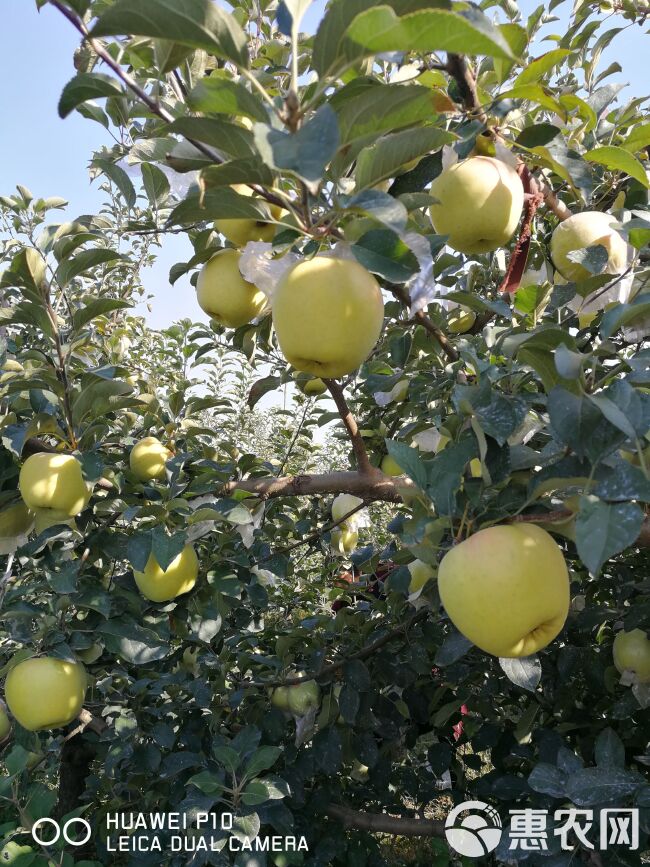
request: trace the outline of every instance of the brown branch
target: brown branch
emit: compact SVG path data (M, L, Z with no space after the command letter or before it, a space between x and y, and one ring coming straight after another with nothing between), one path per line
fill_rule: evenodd
M524 215L521 225L518 239L511 255L507 270L499 289L499 293L514 293L519 287L525 269L530 247L532 230L532 223L536 212L543 200L543 195L540 191L536 181L526 165L522 162L518 166L517 171L521 179L525 194L524 209Z
M442 349L449 361L454 362L460 359L460 355L447 336L423 311L417 311L414 316L414 320L419 324L439 342ZM407 307L411 306L411 300L407 292L403 287L393 284L385 286L395 297Z
M559 510L516 515L508 519L506 523L562 523L568 520L577 513L568 509Z
M401 491L405 488L415 488L414 484L410 479L401 477L398 479L385 475L375 468L371 474L351 471L341 471L324 474L289 476L281 478L267 477L228 482L220 489L219 494L223 496L229 496L236 491L242 491L254 494L264 500L280 497L346 493L353 494L369 501L380 501L398 503L402 501Z
M445 838L445 826L443 821L415 819L408 817L397 817L386 814L377 814L359 811L337 804L329 803L324 810L325 815L342 823L344 828L409 837L428 837Z
M342 386L335 379L323 379L336 405L342 420L348 432L358 469L361 475L372 477L380 473L370 462L363 439L360 433L357 422L347 403Z
M475 77L464 56L459 54L448 53L446 69L454 79L458 88L463 104L467 111L474 115L483 122L486 122L487 117L481 105L478 95Z

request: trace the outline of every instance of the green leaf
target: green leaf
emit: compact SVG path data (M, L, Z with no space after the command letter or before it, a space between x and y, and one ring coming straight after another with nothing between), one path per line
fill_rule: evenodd
M176 225L227 218L238 219L268 220L269 212L265 209L264 202L255 198L240 195L230 187L221 187L208 190L202 198L197 194L190 195L173 210L168 220L168 225Z
M572 448L578 457L586 456L593 461L597 461L624 442L625 436L605 418L600 409L591 401L579 394L575 394L560 386L556 386L549 394L547 404L552 432L559 442Z
M125 260L125 256L113 250L105 248L92 248L94 249L83 250L75 256L60 263L55 275L57 281L61 286L65 286L72 280L78 276L95 267L102 264L107 264Z
M116 653L127 662L136 665L144 665L161 660L170 654L170 647L153 631L145 628L133 621L123 619L119 620L110 620L95 627L97 632L102 636L109 652Z
M349 144L359 139L376 135L383 132L390 132L422 122L430 122L435 115L434 96L429 89L418 85L393 85L373 84L364 88L355 96L335 106L338 114L340 135L342 144Z
M210 166L203 169L200 176L202 187L206 189L237 184L255 184L267 187L272 187L274 178L270 169L257 158L249 158L237 159L218 165Z
M633 325L636 321L642 321L650 315L650 294L638 295L631 304L618 304L606 311L603 315L600 326L600 332L603 337L607 338L613 336L621 327Z
M409 162L455 140L455 134L432 126L406 130L396 133L387 135L363 150L358 154L355 175L357 189L371 187L386 178L393 177Z
M119 166L107 160L97 159L91 164L95 167L98 168L113 182L120 192L129 208L133 208L136 201L136 191L127 173Z
M195 86L188 96L188 105L194 110L209 114L223 114L248 117L258 122L264 123L268 122L268 116L261 99L250 92L241 84L225 77L219 69Z
M539 82L542 78L556 66L560 64L565 57L572 53L570 49L559 48L548 52L532 61L528 63L524 69L515 80L514 86Z
M583 497L580 502L580 508L576 520L576 544L579 556L589 571L594 577L598 576L604 563L610 558L633 545L637 540L644 518L644 512L634 503L606 503L593 497L589 498Z
M397 199L390 195L379 190L370 189L360 193L348 200L343 199L342 203L346 210L357 210L367 214L397 233L405 230L408 217L408 214L404 205Z
M637 152L646 148L650 145L650 123L643 123L633 129L623 143L622 147L632 152Z
M474 7L470 7L460 12L437 9L423 10L399 17L389 5L380 5L367 10L356 16L344 34L347 39L363 48L366 53L375 53L397 51L418 51L423 52L444 51L511 59L513 55L506 39L484 14Z
M154 164L145 162L141 164L141 168L143 184L145 191L150 203L154 207L159 207L163 205L167 199L170 191L170 185L166 175L159 167Z
M618 803L631 796L646 783L643 776L639 772L606 768L585 768L576 770L569 776L566 788L566 798L579 807L590 807L600 804Z
M604 166L608 169L622 172L635 179L645 187L650 189L650 184L644 168L640 161L627 150L623 148L614 146L605 146L593 149L584 154L584 159Z
M412 448L405 443L394 441L386 441L386 445L388 453L397 463L407 476L412 479L421 490L425 490L427 486L428 478L427 470L420 457L417 449Z
M512 683L521 688L530 692L535 692L541 680L542 672L541 664L538 657L534 656L519 658L500 658L499 663L506 676Z
M112 76L96 73L82 73L73 78L65 85L59 101L58 110L60 118L66 118L76 107L89 100L106 97L126 95L119 82Z
M367 232L351 249L356 259L368 270L391 282L404 283L420 270L417 258L405 243L393 232L389 230L378 229Z
M255 142L264 162L270 167L280 170L291 171L304 180L313 184L321 181L325 173L326 167L334 156L339 144L339 135L337 115L329 104L324 104L296 133L292 134L261 124L256 125L254 129Z
M345 31L356 15L368 9L368 0L331 0L324 16L318 28L314 41L312 64L322 80L326 73L336 67L341 66L346 59L353 58L359 54L359 46L348 46L344 39Z
M264 395L278 388L281 384L281 378L278 376L268 376L256 381L251 388L248 397L248 405L251 410L261 400Z
M619 768L624 768L625 764L625 746L616 732L612 728L606 727L597 737L594 747L594 755L596 763L598 767L614 769Z
M186 543L186 534L181 531L169 536L163 527L156 527L151 531L152 537L152 553L161 568L164 572L176 557L183 551Z
M279 747L271 746L263 746L256 751L244 769L244 776L247 778L252 778L258 775L262 771L267 770L275 764L282 752Z
M459 632L454 631L446 637L443 643L437 651L435 657L434 662L436 666L444 667L452 664L460 659L468 653L474 646L471 641Z
M99 316L102 316L111 311L128 308L132 306L130 302L122 300L106 298L100 299L89 300L87 304L80 309L74 311L73 316L73 329L78 332L84 325Z
M228 155L235 157L244 157L255 153L252 133L243 127L220 118L183 117L176 120L167 127L167 131L180 134L186 138L205 143Z
M177 43L204 50L213 55L232 61L240 66L248 66L247 37L233 15L222 9L211 0L138 0L137 4L129 0L118 0L99 17L92 31L92 36L115 36L124 34L171 40Z

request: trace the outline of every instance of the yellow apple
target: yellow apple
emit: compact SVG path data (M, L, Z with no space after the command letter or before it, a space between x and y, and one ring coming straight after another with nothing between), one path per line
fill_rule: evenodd
M331 530L331 546L335 553L348 554L356 549L358 541L358 533L356 530L347 528L344 525L344 529Z
M33 509L34 519L34 528L37 535L54 526L61 525L65 525L75 530L77 526L74 516L68 515L65 511L56 509L38 508Z
M149 436L136 443L130 452L129 461L132 472L142 481L161 480L165 478L166 468L166 463L172 456L172 452L155 437Z
M620 274L626 270L628 259L627 243L612 225L617 221L612 215L596 211L587 211L573 215L559 224L553 232L550 245L551 258L556 269L569 281L580 281L592 276L582 264L569 260L568 253L597 245L605 246L609 256L605 272L612 274Z
M243 247L250 241L260 241L271 242L275 234L275 225L264 220L246 219L219 219L214 222L215 229L226 237L235 247ZM279 205L270 205L261 200L268 215L268 220L278 220L283 210ZM236 184L231 186L238 194L250 197L254 196L254 192L245 184Z
M14 359L7 358L1 368L0 383L5 382L13 378L16 374L24 371L23 365Z
M436 233L449 236L448 243L454 249L467 254L490 252L507 244L517 228L524 204L524 189L517 172L505 162L486 156L476 156L456 163L441 173L431 184L431 196L439 201L430 208L431 219Z
M223 249L216 254L203 267L198 279L196 288L198 305L210 316L220 324L229 328L237 328L249 323L264 312L267 302L267 296L255 286L244 279L239 269L240 252L230 249Z
M320 688L314 680L307 680L305 682L288 687L288 696L289 710L297 716L301 716L311 709L317 707L320 703Z
M385 455L382 459L380 466L381 471L386 475L395 477L404 475L404 471L393 457L389 455Z
M21 500L5 508L0 513L0 538L14 538L23 535L28 532L34 521L34 514Z
M21 726L30 731L48 730L65 726L77 717L83 706L87 684L85 668L81 663L74 663L51 657L34 657L21 662L10 670L5 682L5 696L9 709Z
M378 340L383 322L384 308L381 290L375 278L357 262L324 256L319 256L300 262L290 268L281 280L274 294L272 302L273 321L280 347L286 359L297 369L318 377L337 378L353 372L366 360Z
M621 631L616 635L613 645L613 660L618 671L622 674L627 671L634 673L638 683L650 683L650 641L645 631L637 628L627 632Z
M442 604L457 629L482 650L499 657L521 657L533 654L550 643L561 631L569 611L570 593L568 570L560 548L546 531L533 524L522 523L489 527L478 532L453 548L445 555L439 567L438 584Z
M81 650L77 650L76 654L83 663L88 664L93 664L100 658L103 652L104 648L102 644L98 642L93 642L88 648Z
M341 519L350 512L363 504L363 499L350 494L339 494L334 498L331 509L332 520L337 523L341 522ZM354 519L358 516L358 511L344 522L345 526L349 522L353 524L355 523Z
M395 402L403 402L407 398L409 387L409 380L400 380L392 390L392 400Z
M197 580L199 569L199 562L193 546L188 544L181 552L169 565L166 570L162 569L152 553L149 557L144 572L134 571L134 578L143 596L148 599L155 602L169 601L193 589Z
M311 377L299 372L294 372L293 377L297 386L304 395L311 396L317 396L327 392L327 387L321 378Z
M476 312L463 307L453 309L447 323L447 328L450 333L457 334L465 334L472 328L476 320Z
M12 726L6 711L6 706L0 698L0 745L8 738L11 732Z
M281 686L273 690L271 698L271 704L275 707L283 711L289 711L289 687Z
M472 478L482 478L483 471L482 470L482 464L479 458L475 458L470 461L470 473Z
M71 517L79 514L86 507L91 495L91 489L83 477L81 464L73 455L43 453L39 453L29 457L24 463L19 476L20 491L25 504L32 509L53 509Z
M435 570L429 564L417 559L408 564L408 569L411 575L411 579L409 585L409 593L415 593L422 589L427 582L435 575Z

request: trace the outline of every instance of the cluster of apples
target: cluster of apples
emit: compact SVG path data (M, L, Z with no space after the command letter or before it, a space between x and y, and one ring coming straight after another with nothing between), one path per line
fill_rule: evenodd
M19 476L19 485L22 501L3 512L3 534L10 530L17 535L27 532L34 524L38 532L57 524L70 524L89 503L93 487L84 479L81 464L74 455L41 453L30 456L24 463ZM22 726L31 731L57 728L67 724L77 717L82 708L86 690L86 672L82 663L43 656L30 658L17 664L10 670L5 682L5 698L10 711ZM188 544L164 571L154 557L150 556L143 572L133 571L136 583L144 596L153 601L167 601L192 589L198 576L199 562L193 547ZM173 455L156 437L147 437L136 444L130 452L130 468L142 482L164 478L166 461ZM0 742L9 734L10 724L4 706L0 706Z

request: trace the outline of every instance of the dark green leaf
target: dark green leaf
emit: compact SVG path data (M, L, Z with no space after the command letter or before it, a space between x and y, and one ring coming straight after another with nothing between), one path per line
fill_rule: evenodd
M307 182L317 183L324 177L326 167L336 152L339 142L338 119L330 105L325 104L294 135L272 127L258 124L254 129L255 143L265 163L272 168L293 172Z
M59 103L58 110L60 117L65 118L78 106L88 100L105 97L116 96L123 96L124 92L119 82L111 76L97 73L82 73L73 78L64 88Z
M356 259L370 271L391 282L404 283L419 271L419 262L413 253L401 239L391 230L372 230L364 235L351 248Z
M103 264L115 263L126 258L125 256L113 250L105 248L94 248L83 250L71 258L61 262L56 272L56 280L62 286L67 285L70 281L96 266Z
M171 132L177 133L187 138L202 142L216 148L219 152L234 157L245 157L254 154L253 136L250 131L241 126L220 118L183 117L177 119L166 128Z
M253 94L241 84L226 77L218 71L214 71L211 76L198 83L188 96L188 104L194 110L209 114L223 114L248 117L258 122L267 123L268 117L264 105L258 97Z
M580 502L580 508L576 521L576 543L579 556L592 575L597 576L606 561L634 544L639 535L644 517L643 511L633 503L607 503L594 498L583 498Z
M518 658L500 658L499 661L501 667L509 680L517 686L530 692L535 692L540 682L542 674L542 668L538 656L533 656Z
M603 803L618 802L633 795L645 782L642 775L634 771L618 770L610 768L585 768L576 771L570 775L566 788L566 798L579 807L589 807Z
M84 325L96 318L114 310L125 309L131 307L131 302L116 299L104 298L91 300L83 307L75 311L73 315L73 327L75 331L79 331Z

